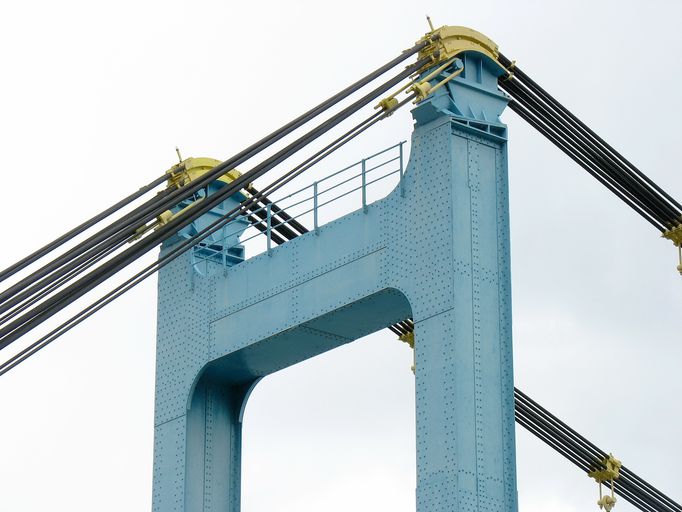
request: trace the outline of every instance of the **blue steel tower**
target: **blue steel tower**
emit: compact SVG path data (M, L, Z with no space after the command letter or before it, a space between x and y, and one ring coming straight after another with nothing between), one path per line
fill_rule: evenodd
M160 272L158 322L153 509L160 512L240 511L241 421L247 399L259 380L269 374L352 341L409 317L414 319L417 438L416 511L517 511L515 456L506 127L499 118L508 100L497 88L497 78L504 72L495 59L496 45L479 33L459 27L442 27L438 51L452 56L448 65L422 74L429 77L428 95L412 110L415 123L410 160L400 186L386 197L251 259L207 259L203 271L198 273L191 254L178 258ZM166 241L161 252L172 250L178 239Z

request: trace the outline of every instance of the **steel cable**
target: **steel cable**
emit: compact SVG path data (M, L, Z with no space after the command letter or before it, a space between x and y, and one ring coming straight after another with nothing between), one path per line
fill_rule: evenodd
M667 205L662 205L653 196L653 192L634 182L627 176L613 166L611 162L606 161L594 152L576 133L571 131L563 121L544 108L533 98L515 84L505 82L505 90L511 93L515 100L531 111L548 126L585 159L593 164L603 176L608 177L609 181L619 188L664 226L674 214Z
M554 108L566 116L570 123L601 146L631 171L638 176L655 190L679 211L682 211L682 205L667 193L633 164L584 123L540 86L530 77L518 67L514 64L513 69L513 75L531 90L546 103ZM512 62L500 53L499 58L500 63L507 68L512 67Z
M254 195L238 208L231 211L205 228L193 238L184 241L167 253L163 255L155 262L136 274L72 317L49 333L45 335L0 365L0 376L4 374L21 363L96 312L141 282L193 246L245 212L249 202L254 203L259 200L259 196ZM376 113L326 146L284 175L280 177L259 193L261 195L275 191L280 188L360 134L404 105L415 96L411 95L388 111Z
M213 181L230 169L235 167L270 146L323 112L373 81L428 45L430 41L424 41L401 53L402 54L318 105L222 163L201 177L182 188L168 193L158 201L145 207L141 207L107 228L92 236L77 247L81 254L79 259L73 260L74 252L68 254L68 259L53 263L33 273L10 289L0 293L0 304L15 294L68 262L68 268L62 272L68 272L90 257L93 253L82 253L108 240L112 245L131 236L140 225L154 219L158 215ZM0 307L0 312L6 310Z
M509 101L509 107L562 151L595 178L613 193L661 232L665 231L665 226L634 202L626 195L617 188L607 179L603 177L597 168L574 151L559 137L539 119L535 116L527 109L515 101Z
M15 263L0 272L0 282L15 274L74 238L84 231L90 228L152 190L159 185L167 180L167 175L164 174L125 198L72 229L51 242Z
M655 219L657 229L665 231L677 225L682 220L681 205L588 127L504 56L500 56L500 63L510 70L509 74L498 81L500 88L512 96L515 100L510 103L510 107L572 158L630 206L637 203L636 211L650 222ZM566 147L572 148L572 153L567 152ZM562 144L557 143L557 138L561 140ZM542 129L537 126L541 123Z
M529 91L525 90L512 80L500 82L500 86L512 95L516 101L533 112L544 123L549 126L586 159L591 162L604 176L608 176L611 182L623 190L662 224L667 225L678 215L671 206L662 202L652 189L641 183L636 182L632 177L616 167L614 161L606 160L604 155L596 152L596 148L584 137L570 128L565 121L542 105L537 98L532 97Z
M39 307L25 314L0 330L0 348L4 348L22 335L66 306L142 255L163 240L219 204L227 197L239 190L251 181L256 179L347 118L360 108L384 93L428 62L427 57L399 72L396 76L370 92L272 156L219 191L207 198L196 206L177 218L173 219L153 234L142 239L133 246L112 258L104 268L98 268L49 299Z
M604 461L609 455L518 389L514 388L515 421L586 473L605 467ZM618 478L614 480L614 490L623 498L641 510L653 512L682 512L682 506L624 466L621 466ZM392 332L399 336L414 332L414 322L409 318L388 327Z

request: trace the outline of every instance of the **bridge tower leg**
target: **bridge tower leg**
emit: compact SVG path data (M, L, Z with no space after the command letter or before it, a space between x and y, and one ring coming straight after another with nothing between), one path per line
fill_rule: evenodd
M497 90L498 64L477 52L463 54L465 73L452 80L412 110L416 123L412 138L410 162L400 187L384 198L280 246L226 270L218 265L207 265L205 275L196 274L190 257L180 258L160 272L153 509L159 512L239 512L240 504L241 417L251 389L264 376L354 340L411 316L415 324L417 472L416 512L513 512L517 511L512 357L506 127L499 119L508 99Z
M497 71L490 61L477 54L465 54L466 77L450 82L449 90L418 106L413 112L416 122L413 144L413 163L423 174L410 182L415 187L433 188L432 179L439 179L435 186L450 188L442 201L422 206L432 213L432 224L421 229L434 229L438 236L450 236L451 272L425 271L423 275L450 280L453 286L442 287L435 282L424 282L427 289L420 302L432 305L432 310L421 315L415 310L417 442L417 508L418 512L445 511L513 511L517 509L515 470L515 454L507 171L506 150L506 127L499 122L499 115L506 104L506 98L497 91ZM435 192L414 190L421 197L434 197ZM443 224L451 224L452 230L437 230ZM440 166L449 166L450 172L439 172ZM441 293L428 294L428 288Z

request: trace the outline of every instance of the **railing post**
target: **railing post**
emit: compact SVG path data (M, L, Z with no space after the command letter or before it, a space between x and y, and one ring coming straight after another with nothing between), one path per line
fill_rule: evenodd
M400 142L399 147L399 176L400 196L405 198L405 192L403 176L404 171L403 168L403 146L404 142Z
M318 212L318 182L314 182L313 187L313 199L314 227L315 235L319 235Z
M271 256L272 249L271 246L271 204L269 203L266 207L266 226L267 248L267 252L268 256Z
M362 179L362 204L363 212L367 214L368 208L367 208L366 185L366 160L363 158L361 163L362 167L361 173Z
M225 243L222 247L221 252L221 257L223 268L223 273L226 274L227 270L227 253L229 248L228 248ZM226 242L225 227L221 228L221 233L223 237L224 242Z

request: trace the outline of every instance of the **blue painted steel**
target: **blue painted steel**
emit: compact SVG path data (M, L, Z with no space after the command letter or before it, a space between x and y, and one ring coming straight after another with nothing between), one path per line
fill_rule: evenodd
M317 236L314 231L225 270L217 263L207 263L207 275L197 276L188 257L176 260L160 272L153 507L154 511L239 511L241 421L246 400L259 378L354 340L410 316L414 318L416 346L417 477L417 511L517 511L515 460L506 145L506 128L498 118L507 101L494 85L497 69L473 53L465 56L466 75L455 79L413 110L416 122L410 160L400 185L387 197L318 228Z
M239 242L239 238L250 223L245 219L240 218L230 224L229 228L225 227L208 236L191 250L190 255L195 268L200 274L204 274L208 271L207 262L219 262L225 267L237 264L244 260L245 253L244 248ZM181 239L191 238L212 223L218 218L235 208L246 197L239 193L225 199L219 206L197 219L188 226L184 228L168 241L169 245L177 242ZM216 181L197 191L194 196L183 201L171 210L174 214L214 193L227 184L221 181Z

